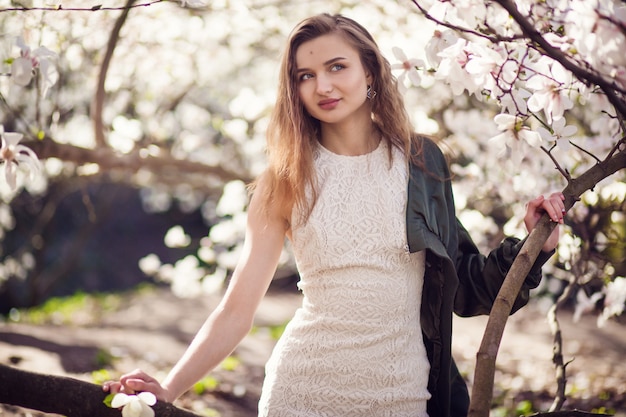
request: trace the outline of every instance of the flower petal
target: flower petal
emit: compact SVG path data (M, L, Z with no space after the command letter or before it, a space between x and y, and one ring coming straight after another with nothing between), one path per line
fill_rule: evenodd
M142 407L140 417L153 417L155 416L155 412L154 411L150 406L145 403L143 403L142 401L141 406Z
M154 405L157 401L156 397L153 393L149 392L145 391L147 392L142 392L137 395L144 403L150 406Z
M395 57L396 58L401 61L404 62L408 60L407 56L406 55L402 49L396 46L395 45L392 49L392 51Z
M578 130L576 126L570 125L568 125L564 127L561 133L562 136L566 136L565 137L574 135L577 131Z
M122 410L122 417L140 417L142 413L142 402L138 399L136 395L130 396L130 401Z
M526 128L523 128L523 129L519 131L519 137L527 142L530 146L535 147L539 146L542 142L542 139L539 133L536 132Z
M111 407L114 408L118 408L123 406L127 404L131 401L130 397L126 394L122 393L117 393L113 398L111 402Z
M21 139L22 139L23 135L19 133L11 132L6 132L2 134L2 136L8 146L10 146L18 144Z
M416 86L420 86L421 84L421 78L418 72L417 71L412 69L407 72L408 77L413 85Z
M16 190L16 166L13 162L9 161L5 161L5 178L9 186L12 190Z
M33 72L33 68L30 59L21 57L14 60L11 66L11 80L16 84L23 87L28 85L32 78Z

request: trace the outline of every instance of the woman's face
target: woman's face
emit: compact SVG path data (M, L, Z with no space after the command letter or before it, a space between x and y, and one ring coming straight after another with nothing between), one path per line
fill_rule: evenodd
M361 117L365 114L370 118L370 108L366 98L369 76L362 64L358 52L338 34L329 34L307 41L298 47L295 54L296 62L298 91L305 108L310 115L323 123L340 123L348 121L354 117Z

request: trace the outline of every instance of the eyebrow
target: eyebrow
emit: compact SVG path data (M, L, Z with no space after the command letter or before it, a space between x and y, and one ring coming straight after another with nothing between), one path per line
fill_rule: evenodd
M345 60L348 58L342 57L334 57L336 58L332 58L324 62L323 65L326 66L339 61ZM309 71L311 70L308 68L299 68L295 71L298 73Z

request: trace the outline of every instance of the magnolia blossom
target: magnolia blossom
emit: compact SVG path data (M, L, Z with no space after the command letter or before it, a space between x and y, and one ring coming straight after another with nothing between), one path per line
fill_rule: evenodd
M475 83L471 75L464 69L469 59L466 49L467 41L463 39L458 39L454 44L441 51L438 55L442 58L436 73L436 78L445 82L449 85L454 95L461 95L466 89L471 94L479 88Z
M151 407L156 403L156 397L151 392L142 392L135 395L129 395L122 393L117 393L113 398L111 404L111 408L118 408L122 407L122 417L154 417L155 413Z
M546 117L549 123L562 117L565 110L573 108L573 101L568 97L573 75L556 62L547 65L544 61L539 63L537 68L541 72L534 75L527 81L526 86L529 90L535 91L528 101L528 109L534 112L543 110Z
M476 84L487 90L491 91L495 95L499 94L499 90L497 82L497 78L505 82L510 82L516 78L516 68L511 65L504 65L506 62L506 55L489 47L474 43L470 43L467 48L469 55L469 60L464 69L473 77Z
M456 43L459 38L454 31L450 30L441 31L435 30L432 38L428 42L425 48L426 58L430 66L434 68L438 67L442 59L439 53L450 46Z
M557 146L564 150L569 150L571 147L571 145L568 138L575 134L578 130L576 126L566 125L566 121L564 117L556 120L552 124L552 133L542 126L537 129L538 132L544 140L549 141L556 142Z
M606 296L604 302L604 308L602 313L598 318L598 325L601 326L611 317L621 315L624 311L626 303L626 277L616 277L613 281L609 282L605 288L603 289Z
M504 156L510 150L510 155L514 162L519 163L523 158L526 152L526 147L522 146L524 142L533 147L538 147L542 140L540 135L522 124L523 122L521 118L507 114L498 114L494 119L501 133L491 138L489 141L499 148L498 156Z
M605 295L601 292L597 292L588 297L583 289L579 289L576 296L577 303L575 309L573 317L573 322L578 322L583 314L593 312L596 307L596 303Z
M184 7L202 7L206 5L206 2L203 0L181 0L181 6Z
M27 167L30 173L32 179L42 171L41 164L36 154L26 146L18 144L24 135L19 133L9 132L4 132L3 126L0 124L0 135L1 139L0 154L0 163L4 163L5 167L5 179L12 190L16 189L16 178L17 168L22 164Z
M26 45L22 37L16 37L16 44L20 49L20 57L14 59L11 65L11 77L14 83L21 86L25 86L29 84L33 76L34 69L39 68L41 74L42 84L42 95L45 95L50 87L55 84L58 78L58 74L55 68L51 65L50 60L56 58L56 54L42 45L32 52L30 47Z
M499 102L502 109L503 113L522 114L527 114L527 106L526 101L532 94L525 89L520 87L512 90L504 94L499 98Z
M417 59L409 59L402 49L393 46L392 51L394 55L400 62L391 66L392 70L400 69L404 71L398 76L398 84L401 91L406 91L406 78L409 79L413 86L420 86L421 82L421 77L417 70L419 68L423 68L425 65L424 61Z

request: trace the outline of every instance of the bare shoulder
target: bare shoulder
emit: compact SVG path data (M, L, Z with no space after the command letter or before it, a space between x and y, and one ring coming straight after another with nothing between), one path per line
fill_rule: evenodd
M270 181L266 175L262 174L255 182L251 190L251 196L248 211L248 222L250 226L262 227L264 229L270 228L278 232L285 233L288 228L288 222L284 215L281 214L281 211L272 195L272 191Z

